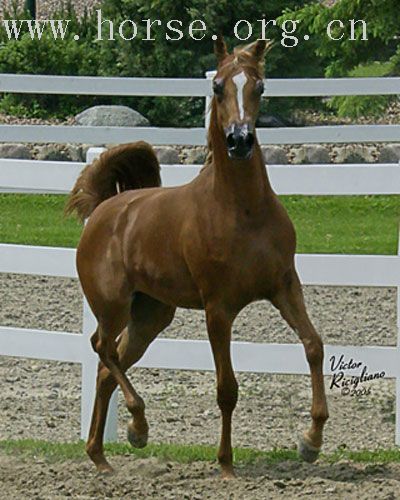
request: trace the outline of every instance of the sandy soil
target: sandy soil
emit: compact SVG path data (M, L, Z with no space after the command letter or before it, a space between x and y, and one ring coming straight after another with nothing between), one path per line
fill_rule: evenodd
M240 470L240 479L234 486L221 484L215 476L216 464L197 463L190 465L168 464L152 460L136 460L131 457L114 458L113 463L122 469L118 476L108 480L98 479L89 461L47 464L36 460L32 462L1 456L0 481L10 498L61 498L69 495L77 498L134 497L142 490L141 498L272 498L288 495L293 498L317 494L316 498L326 498L334 493L336 498L358 496L362 498L395 498L399 468L395 465L376 467L341 463L331 466L321 463L314 466L286 463L268 468L256 466ZM79 439L80 383L80 368L72 364L2 357L0 361L0 377L2 381L2 397L0 403L0 439L31 438L68 441ZM215 378L213 373L132 369L129 374L140 394L145 398L152 442L216 444L219 438L219 413L215 400ZM234 417L233 435L235 446L249 446L264 450L295 447L299 435L309 422L310 390L309 377L256 374L238 374L240 398ZM395 289L305 287L305 293L310 313L326 343L359 344L392 345L396 343ZM3 298L0 314L0 324L5 325L80 332L81 295L76 281L67 279L0 275L0 294ZM354 398L342 396L337 389L327 391L331 417L326 428L325 451L334 451L339 446L353 449L394 447L394 381L385 379L371 384L371 395ZM234 340L272 342L297 342L296 338L269 303L258 303L245 308L234 324ZM169 337L206 338L203 313L179 310L173 323L164 334ZM128 416L120 396L119 439L124 440Z
M3 495L6 491L8 498L58 499L67 497L81 499L123 498L136 499L148 498L163 499L188 499L192 500L215 499L259 500L284 498L295 499L301 498L332 499L368 499L391 500L398 499L400 464L380 465L364 465L354 464L344 461L330 465L326 464L312 465L288 461L273 466L259 465L249 466L239 469L237 479L229 482L222 482L218 476L216 465L198 462L187 465L159 461L155 459L134 459L130 457L120 457L113 461L119 471L113 476L104 478L94 474L91 465L82 461L70 461L48 464L40 460L24 461L17 457L8 457L0 455L0 479Z

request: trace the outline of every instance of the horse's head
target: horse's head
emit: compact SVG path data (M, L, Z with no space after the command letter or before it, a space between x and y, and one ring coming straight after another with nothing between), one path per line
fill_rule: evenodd
M215 42L214 48L218 63L217 73L213 81L214 98L216 105L217 119L225 134L228 154L231 159L249 159L252 155L255 138L255 124L264 87L263 83L264 71L263 66L265 50L272 45L264 40L259 40L247 46L235 48L233 53L229 54L225 43L221 36Z

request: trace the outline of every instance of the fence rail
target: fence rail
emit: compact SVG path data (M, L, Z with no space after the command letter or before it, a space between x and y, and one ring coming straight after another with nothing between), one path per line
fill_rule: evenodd
M202 146L206 145L206 128L193 128L123 127L52 126L44 125L0 125L0 142L51 143L75 143L98 144L127 143L138 140L142 140L158 145L193 145ZM343 143L394 142L400 140L400 125L345 125L341 126L286 127L282 128L262 128L258 130L257 134L260 144L294 144Z
M180 78L130 78L106 77L65 76L0 74L0 92L39 94L130 96L206 97L212 95L212 86L210 81L206 79ZM270 97L332 96L357 95L395 95L400 93L400 77L388 77L384 78L341 78L264 79L265 90L263 96ZM211 76L214 72L208 72Z
M378 287L385 286L400 286L400 264L398 256L362 255L298 254L296 258L296 263L301 280L305 285L362 286ZM77 278L77 273L75 267L75 249L6 244L0 244L0 273L8 273Z
M335 165L317 164L297 166L283 165L270 165L266 167L272 186L279 194L286 195L292 194L309 195L332 195L397 194L400 183L400 164L381 164L377 165L353 164L339 164ZM0 192L12 192L64 194L69 193L78 175L85 165L84 163L53 161L10 160L1 160L0 179ZM202 167L198 165L161 165L162 185L168 187L182 185L191 181L199 172Z
M277 165L267 166L273 187L281 194L337 195L386 194L400 194L400 166L392 164L379 165L315 165L298 167ZM0 354L80 363L82 367L81 436L85 438L88 431L94 393L97 359L90 347L89 336L96 326L86 301L83 305L83 333L53 332L16 328L0 327ZM0 78L0 92L141 96L195 96L209 98L211 94L211 82L206 79L185 79L63 77L2 74ZM303 284L325 285L397 287L397 324L400 331L400 256L336 255L307 255L296 255L297 267ZM205 144L205 128L184 129L85 127L0 125L0 142L74 142L94 144L120 143L143 139L155 144ZM0 192L65 193L69 191L84 163L47 162L0 159ZM400 125L337 126L272 129L258 131L260 141L265 144L364 142L391 142L400 140ZM400 94L400 78L266 80L266 96L299 96ZM0 272L57 276L76 278L75 249L0 244ZM305 374L309 373L302 346L298 344L263 344L234 342L232 346L233 364L238 371ZM173 369L212 370L213 364L209 343L203 341L158 339L152 345L137 366ZM400 339L395 347L326 345L325 374L329 374L328 357L333 354L362 359L372 371L385 371L388 377L396 378L396 443L400 445ZM199 166L162 166L163 185L170 186L184 184L198 174ZM108 415L106 436L109 440L116 439L117 405L114 393ZM102 150L90 149L87 161L91 162Z

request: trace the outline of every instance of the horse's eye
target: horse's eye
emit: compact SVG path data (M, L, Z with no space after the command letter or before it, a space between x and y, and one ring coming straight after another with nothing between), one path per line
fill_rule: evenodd
M256 92L260 95L262 95L264 92L264 84L263 80L258 80L256 84Z
M215 95L220 96L223 94L224 87L222 79L214 79L213 82L213 91Z

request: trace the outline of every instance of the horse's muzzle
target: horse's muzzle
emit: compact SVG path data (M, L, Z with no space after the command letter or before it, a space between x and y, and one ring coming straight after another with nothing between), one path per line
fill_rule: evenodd
M252 126L246 123L244 124L233 124L225 130L226 136L228 154L231 159L239 159L243 160L248 159L252 156L255 139L254 132Z

